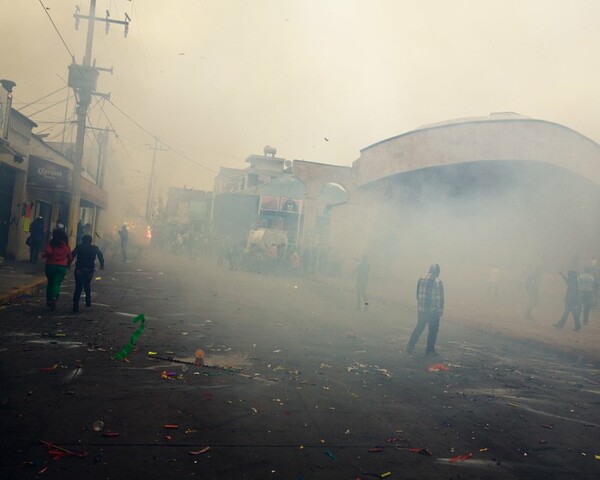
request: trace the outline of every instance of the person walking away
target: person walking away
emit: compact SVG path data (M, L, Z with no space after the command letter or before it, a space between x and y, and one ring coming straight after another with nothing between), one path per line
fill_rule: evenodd
M539 302L539 298L541 279L541 267L536 267L533 271L528 274L525 280L525 288L528 298L528 303L525 314L525 319L532 319L532 312L537 306Z
M362 256L360 261L355 270L357 276L356 279L356 309L360 310L364 307L365 311L368 306L368 301L366 293L368 283L369 273L370 267L367 254Z
M574 331L580 330L580 300L577 276L576 271L570 270L566 276L561 272L559 272L567 286L565 297L565 308L562 316L559 322L554 325L557 329L562 329L570 314L573 316L574 322Z
M29 263L37 264L39 254L44 242L44 234L45 236L43 218L39 215L31 224L29 230L30 235L29 238L30 258Z
M412 353L418 340L424 330L425 326L428 326L428 334L426 351L426 355L437 356L435 346L439 329L440 319L443 314L444 304L444 291L443 284L439 276L440 272L440 268L438 264L432 264L428 274L418 280L416 294L418 306L418 312L417 323L407 345L407 352Z
M124 223L121 229L120 229L118 233L120 237L121 248L122 262L126 262L127 260L127 249L128 237L129 233L126 225Z
M104 256L98 247L92 244L92 239L91 235L83 235L81 244L77 245L73 252L73 257L76 261L74 276L76 285L73 298L73 313L79 312L79 301L83 288L86 298L86 307L91 306L91 282L93 278L95 267L95 261L97 257L100 264L100 270L104 270Z
M47 279L46 299L48 308L54 311L60 292L60 288L63 280L72 261L72 254L68 244L68 237L64 230L58 229L53 231L51 240L42 254L42 257L46 259L45 272Z
M594 304L595 290L595 280L590 267L586 267L583 273L578 276L578 284L583 316L582 321L583 325L588 325L590 310Z

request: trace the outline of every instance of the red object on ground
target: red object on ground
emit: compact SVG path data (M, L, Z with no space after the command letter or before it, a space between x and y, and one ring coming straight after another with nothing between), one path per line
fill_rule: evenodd
M430 365L428 368L428 370L433 372L444 371L449 371L449 367L443 364L439 363L437 363Z
M459 455L454 457L449 460L450 463L453 463L459 461L464 461L472 457L473 455L473 453L469 453L467 454Z
M68 456L75 456L81 458L85 457L89 454L85 451L72 451L45 441L39 441L46 446L50 455L56 460L60 459L61 457Z

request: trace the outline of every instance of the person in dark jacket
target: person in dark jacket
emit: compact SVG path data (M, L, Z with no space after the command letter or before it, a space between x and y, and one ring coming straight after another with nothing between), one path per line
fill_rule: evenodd
M29 230L30 235L29 237L30 259L30 263L36 264L37 262L40 251L44 243L44 234L45 236L43 218L39 215L31 224Z
M73 298L73 313L79 312L79 302L82 290L85 290L86 300L86 307L91 306L91 282L93 278L95 267L95 261L97 257L100 264L100 269L104 270L104 256L98 247L92 244L92 237L89 235L83 235L81 244L77 245L73 252L73 256L76 260L75 273L74 271L76 285Z
M570 314L573 316L574 322L574 331L577 331L581 329L580 322L580 313L581 311L580 306L581 304L578 285L578 279L577 272L571 269L566 276L561 272L560 273L567 286L565 297L565 308L562 316L559 322L554 325L557 329L562 329Z
M42 257L46 259L45 272L48 281L46 290L47 306L53 311L60 294L60 288L63 280L72 261L72 253L68 245L68 238L64 230L57 229L53 231L51 240L42 254Z
M438 264L431 265L427 275L418 280L416 294L418 306L418 320L407 346L407 352L412 353L419 338L427 325L428 329L428 334L426 351L426 355L437 356L435 348L440 323L440 319L443 314L444 306L444 289L442 281L439 279L440 269Z
M122 261L125 262L127 261L127 249L128 239L129 233L126 225L124 223L121 228L118 232L119 238L120 236L121 249Z

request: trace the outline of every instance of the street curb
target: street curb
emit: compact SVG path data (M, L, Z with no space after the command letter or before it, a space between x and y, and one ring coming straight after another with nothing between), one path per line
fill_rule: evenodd
M25 294L37 288L42 285L46 282L46 277L39 276L34 280L26 284L14 289L7 293L0 293L0 305L10 304L14 302L18 296Z

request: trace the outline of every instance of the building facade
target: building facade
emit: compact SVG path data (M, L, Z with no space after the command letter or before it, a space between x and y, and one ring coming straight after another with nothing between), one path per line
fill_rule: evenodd
M42 136L35 135L32 131L37 125L28 118L10 107L11 92L0 86L0 108L2 108L0 131L2 135L0 142L0 256L24 261L30 257L26 243L31 222L38 217L42 217L47 241L53 228L59 223L75 229L68 224L73 165L69 158L54 146L45 142ZM108 194L96 184L97 180L85 171L82 176L81 195L81 225L88 223L96 225L99 209L106 209L108 205Z

